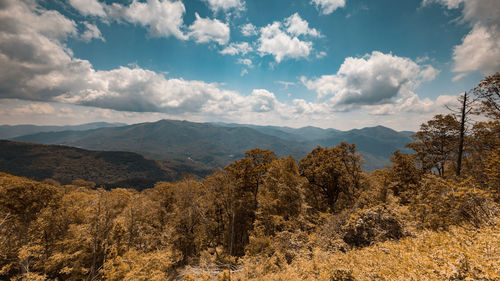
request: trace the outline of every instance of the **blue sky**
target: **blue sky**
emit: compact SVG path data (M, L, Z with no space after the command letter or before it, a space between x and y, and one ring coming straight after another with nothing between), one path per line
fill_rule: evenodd
M457 95L473 87L485 76L500 70L500 2L492 0L382 0L378 1L358 0L267 1L253 0L177 0L113 1L109 0L27 1L1 0L0 10L0 124L74 124L98 121L135 123L168 118L203 122L216 121L299 127L308 125L344 129L383 125L400 130L412 130L456 100Z

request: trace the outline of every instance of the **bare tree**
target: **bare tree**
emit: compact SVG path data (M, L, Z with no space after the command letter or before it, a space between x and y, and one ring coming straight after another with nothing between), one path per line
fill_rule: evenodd
M454 117L460 125L459 129L458 148L456 166L456 176L460 176L461 174L462 161L464 149L464 141L468 128L467 124L470 120L471 115L475 113L474 109L474 105L477 100L471 97L469 93L464 92L464 94L459 96L457 100L460 104L458 108L453 108L446 105L447 109L451 111Z

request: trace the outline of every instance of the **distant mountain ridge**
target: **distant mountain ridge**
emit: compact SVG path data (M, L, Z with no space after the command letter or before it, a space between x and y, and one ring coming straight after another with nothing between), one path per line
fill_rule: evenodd
M127 124L121 123L93 122L95 123L89 123L78 125L54 126L48 126L26 125L0 125L0 139L9 139L21 136L30 134L34 134L42 132L55 132L72 130L79 131L99 128L112 127L123 126Z
M156 122L135 124L125 126L100 128L89 130L76 131L44 132L12 138L16 141L73 146L91 150L124 151L136 152L148 158L158 160L171 160L208 169L220 168L244 156L244 152L255 147L274 150L279 156L293 155L297 160L301 158L317 146L329 146L336 145L343 141L356 144L359 152L365 159L364 168L368 171L382 168L388 164L392 152L396 150L408 151L404 144L411 142L410 132L398 132L386 127L380 126L343 131L313 127L295 128L272 126L245 125L218 123L197 123L185 121L167 120L161 120Z

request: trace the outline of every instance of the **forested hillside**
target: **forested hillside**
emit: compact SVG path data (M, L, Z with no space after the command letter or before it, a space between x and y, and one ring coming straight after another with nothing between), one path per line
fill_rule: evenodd
M362 167L369 172L383 168L388 164L392 151L399 150L409 152L405 145L411 141L408 132L398 132L382 126L344 131L307 127L297 129L284 127L231 124L223 124L197 123L185 121L167 120L161 120L153 123L143 123L126 126L79 131L73 130L69 131L47 132L36 133L13 138L15 141L72 146L91 150L124 151L139 153L150 159L174 161L207 169L223 168L230 163L244 156L245 151L257 147L274 151L279 157L291 155L299 159L303 157L316 146L327 146L338 145L343 141L356 144L359 152L365 159Z
M461 106L456 113L438 115L422 124L409 146L415 153L393 152L390 166L367 174L361 167L363 160L354 144L342 143L334 146L314 148L302 158L280 157L271 150L255 148L247 151L243 157L199 180L187 178L177 182L157 182L153 188L141 190L119 188L108 190L93 187L82 180L63 185L55 181L39 182L2 173L0 177L0 278L7 280L500 280L500 221L498 216L500 197L500 73L486 78L472 91L461 96Z
M0 125L0 139L9 139L25 135L34 134L42 132L49 132L72 131L81 131L100 128L124 126L126 124L118 123L94 122L80 125L68 126L46 126L24 125Z
M44 145L0 140L0 171L37 180L53 179L63 184L68 184L75 180L91 181L98 186L110 188L115 187L126 187L140 189L151 187L158 181L172 181L179 180L186 176L203 175L208 174L210 170L204 170L197 167L171 161L157 161L146 159L137 153L112 151L90 151L71 147L52 145Z

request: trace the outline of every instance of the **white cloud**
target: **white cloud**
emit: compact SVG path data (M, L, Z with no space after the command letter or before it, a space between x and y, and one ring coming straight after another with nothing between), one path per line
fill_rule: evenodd
M167 37L172 36L185 41L188 37L183 33L181 29L183 25L183 16L185 12L185 6L181 1L159 0L147 0L147 2L139 2L135 0L127 7L125 7L115 3L111 7L112 11L111 14L117 14L126 20L132 23L139 24L147 28L151 36L160 37Z
M320 36L320 32L313 28L309 28L309 26L308 22L304 20L300 17L298 13L296 13L291 16L285 19L285 20L284 24L288 33L295 36L304 35L309 35L313 37L318 37Z
M272 23L274 24L270 24L265 27L261 28L261 37L258 39L259 45L258 51L263 55L269 54L275 57L276 62L280 62L286 58L292 58L296 59L301 58L308 57L313 47L312 42L306 41L302 41L296 37L292 37L286 33L281 28L281 23L277 22Z
M462 17L461 21L468 23L472 26L472 30L463 38L461 44L454 47L453 54L453 58L454 62L453 71L460 73L453 78L457 81L468 73L479 70L485 75L490 75L500 70L500 60L497 58L500 57L500 1L496 0L423 0L423 6L427 5L433 2L439 3L450 9L462 8Z
M253 48L246 42L243 42L239 43L232 43L227 46L222 50L220 52L221 54L230 55L245 55L248 53L253 51Z
M300 79L308 89L316 91L319 99L330 96L329 103L341 110L348 110L360 105L369 105L391 103L393 98L397 97L400 93L404 95L417 87L421 81L431 81L439 72L429 65L422 66L407 58L398 57L391 54L385 54L375 51L370 54L368 54L361 58L347 57L336 74L330 75L324 75L317 79L313 80L309 80L304 77Z
M428 98L420 99L418 95L410 91L405 93L392 104L386 104L375 106L367 106L370 114L375 115L394 115L403 113L430 114L434 114L442 112L445 110L446 106L455 106L457 102L457 96L451 95L440 95L434 101Z
M105 11L104 10L104 5L97 0L69 0L70 5L74 7L77 10L83 15L88 16L96 16L105 17L106 15Z
M280 22L276 21L264 27L260 28L260 36L258 40L258 50L261 56L268 55L274 56L276 62L280 63L283 59L290 58L296 59L308 57L313 50L313 43L300 38L305 36L316 37L320 37L321 35L319 31L313 28L309 28L308 22L303 19L296 13Z
M86 29L80 36L82 40L86 42L90 42L93 39L97 39L103 41L105 41L105 39L103 38L101 33L97 26L93 24L86 22L83 23Z
M258 32L256 28L253 24L249 23L246 24L242 26L241 27L241 33L245 36L253 36L258 34Z
M278 104L279 103L276 98L274 94L264 89L254 89L248 99L252 111L257 112L268 112L274 110L277 103Z
M321 13L322 14L326 15L330 14L338 8L344 7L345 5L345 0L311 0L311 4L315 5Z
M285 90L288 89L289 86L292 86L296 84L295 82L281 81L274 81L277 83L283 85L283 89Z
M238 62L240 64L242 64L247 66L251 68L253 67L253 65L252 60L248 59L238 59L237 63Z
M205 0L208 4L210 9L215 12L218 12L219 10L226 11L233 9L238 10L244 10L245 6L243 1L239 0Z
M193 24L189 27L190 31L189 36L193 38L198 43L207 43L211 41L214 41L221 45L225 45L229 41L230 35L230 30L228 24L223 23L217 19L201 18L196 12L196 18Z
M301 126L313 124L324 127L351 128L355 126L365 126L375 122L390 125L393 118L381 119L381 115L370 115L365 111L356 111L356 119L346 113L336 113L332 99L315 102L296 99L290 104L280 102L273 93L264 89L257 89L248 94L224 89L221 84L187 80L177 77L167 77L163 74L135 66L124 67L108 70L96 70L89 61L77 58L64 42L68 36L78 36L75 23L57 12L45 10L32 2L12 1L0 4L0 22L5 24L0 24L0 95L0 120L7 122L21 122L78 123L94 121L132 122L154 121L162 118L179 119L188 119L192 121L214 121ZM405 82L399 79L408 75L392 71L390 67L380 71L380 79L386 82L388 76L395 77L387 80L399 82L406 88L391 105L401 108L413 108L411 91L419 81L431 79L434 72L425 65L418 65L418 77ZM352 88L356 88L356 82L347 79L348 74L356 72L345 67L336 74ZM368 62L358 64L367 68L375 54L362 58ZM419 116L412 119L415 125L421 122L423 117ZM10 115L14 108L26 114ZM279 30L291 39L295 38L283 30ZM419 106L425 108L425 98ZM290 57L287 52L281 58Z
M1 22L0 27L1 36L6 37L0 42L4 47L12 34L20 33L31 34L38 34L52 41L65 39L69 36L77 36L76 23L72 20L68 19L58 12L53 10L46 10L39 7L36 2L25 2L14 0L7 0L2 1L0 13ZM19 39L25 41L26 37Z
M454 49L453 56L455 63L453 71L462 73L467 72L471 72L479 69L486 75L495 73L496 71L500 71L500 29L476 24L473 28L471 32L464 37L461 45L457 45Z
M55 112L55 109L50 104L46 103L31 103L26 105L12 109L13 114L38 114L42 115L51 114Z
M316 54L316 58L319 59L323 58L328 55L327 54L325 51L321 51Z
M242 76L242 77L246 75L247 73L248 75L248 70L246 69L242 69L241 74L240 72L240 76Z

